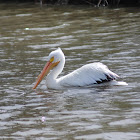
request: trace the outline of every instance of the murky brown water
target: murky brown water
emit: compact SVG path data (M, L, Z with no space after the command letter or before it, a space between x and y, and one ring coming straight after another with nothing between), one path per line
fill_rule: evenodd
M20 5L0 5L0 80L0 137L4 139L52 139L86 139L125 140L138 140L140 137L140 63L140 57L139 53L140 47L140 8L116 8L118 9L79 7L74 6L64 7L45 7L41 9L38 5L34 6ZM62 75L66 74L87 63L100 61L107 65L111 70L120 75L122 80L128 83L128 86L105 86L101 85L90 88L71 88L63 90L44 90L43 86L44 80L36 91L32 90L32 87L37 75L38 75L46 63L48 54L57 47L61 47L66 57L66 64Z

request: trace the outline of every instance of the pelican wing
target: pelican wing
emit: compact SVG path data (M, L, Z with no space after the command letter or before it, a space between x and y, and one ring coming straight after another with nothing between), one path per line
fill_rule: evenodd
M104 82L114 80L118 77L119 77L118 75L109 70L107 66L101 63L93 63L85 65L69 74L58 79L58 83L59 81L60 85L65 86L87 86L87 85L103 83Z

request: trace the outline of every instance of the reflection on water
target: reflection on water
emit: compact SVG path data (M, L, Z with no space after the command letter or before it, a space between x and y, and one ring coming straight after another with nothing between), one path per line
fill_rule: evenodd
M140 21L140 14L139 9L135 8L100 9L96 8L80 7L45 7L41 9L37 7L22 5L15 7L11 5L0 5L0 12L0 58L1 62L0 81L0 120L0 137L6 139L10 138L17 139L21 138L58 139L127 139L139 139L140 135L139 122L140 109L139 82L139 58L140 60L139 51L140 43L139 39ZM108 86L102 85L89 88L72 88L60 90L43 90L44 80L36 91L32 90L33 83L45 64L47 60L49 52L57 48L61 47L65 54L66 58L66 63L62 76L85 64L99 61L107 65L111 70L120 75L122 80L127 82L129 86Z

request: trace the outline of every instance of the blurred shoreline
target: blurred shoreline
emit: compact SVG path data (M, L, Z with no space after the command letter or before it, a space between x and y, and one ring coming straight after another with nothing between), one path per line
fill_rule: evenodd
M122 6L120 7L124 6L123 7L127 6L131 7L132 5L132 7L136 6L140 6L140 0L0 0L0 5L1 3L6 4L11 4L9 3L16 4L25 3L34 4L32 5L37 4L42 6L43 5L87 5L95 7L103 7L107 6L112 7L116 7L120 6L118 7Z

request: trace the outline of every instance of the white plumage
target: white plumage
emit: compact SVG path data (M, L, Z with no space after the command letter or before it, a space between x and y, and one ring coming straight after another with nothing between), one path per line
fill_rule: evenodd
M48 88L56 89L69 86L86 86L94 84L98 84L109 81L117 79L119 76L111 71L109 70L107 66L101 63L93 63L87 64L69 74L65 76L61 77L57 79L58 76L62 71L64 67L65 61L65 57L61 49L59 47L58 49L50 53L49 58L49 60L45 66L43 70L39 76L35 85L33 88L34 90L42 80L46 75L46 84ZM52 71L49 70L53 69L52 70Z
M93 84L97 84L108 81L114 80L119 76L109 70L104 64L100 63L92 63L90 64L85 65L69 74L58 79L58 83L60 83L60 85L67 86L85 86Z

